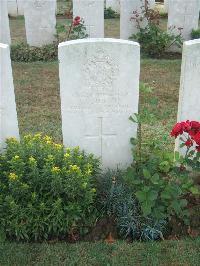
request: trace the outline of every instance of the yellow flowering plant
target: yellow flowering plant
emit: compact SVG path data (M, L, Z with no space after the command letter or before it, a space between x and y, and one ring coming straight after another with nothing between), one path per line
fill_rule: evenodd
M86 228L92 226L96 216L95 200L96 198L95 178L99 171L99 166L100 162L91 154L87 154L78 147L74 148L65 148L63 145L55 143L51 137L39 134L27 135L22 138L20 142L12 138L7 140L7 146L4 152L0 156L0 186L2 192L0 196L0 231L4 233L7 239L26 240L35 240L33 241L56 238L67 238L70 232L74 230L80 234L84 233Z

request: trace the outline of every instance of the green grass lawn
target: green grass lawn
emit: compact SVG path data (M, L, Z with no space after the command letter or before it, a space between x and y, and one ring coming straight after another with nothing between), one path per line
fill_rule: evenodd
M69 244L65 243L43 244L29 244L7 243L0 245L0 265L4 266L11 265L23 266L38 265L64 265L68 266L73 265L81 266L85 265L106 266L112 265L114 266L119 265L123 266L132 265L144 265L148 266L155 265L161 266L159 265L167 266L172 265L177 266L181 265L188 266L198 266L200 259L200 238L193 240L189 239L178 241L171 241L142 243L136 242L129 244L122 241L112 244L108 244L103 242L89 243L83 243Z
M31 132L34 133L39 131L53 136L57 141L61 141L61 127L60 104L59 87L58 66L58 62L50 62L44 63L40 62L28 63L19 63L15 62L13 65L13 70L16 95L17 108L19 120L20 133L23 135ZM169 137L169 132L176 120L177 112L179 86L180 72L180 60L161 60L143 59L141 62L141 81L147 84L153 88L153 92L151 96L157 98L157 104L154 109L151 110L154 114L156 118L154 123L144 126L144 138L150 138L155 137L159 139L166 134L167 136L167 140L166 145L172 149L174 140ZM141 94L140 104L143 109L146 105L148 108L150 98Z

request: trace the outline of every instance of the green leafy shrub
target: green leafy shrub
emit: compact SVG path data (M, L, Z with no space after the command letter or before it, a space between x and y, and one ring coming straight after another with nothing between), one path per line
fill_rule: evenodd
M200 28L196 29L193 29L191 33L191 38L194 39L199 39L200 37Z
M4 153L0 157L0 186L1 190L0 201L0 232L3 232L8 239L25 240L40 240L57 238L61 239L66 238L76 232L76 234L84 234L93 223L96 211L93 203L95 199L96 191L94 184L94 178L98 171L100 162L91 155L87 155L77 147L73 149L65 149L62 145L54 143L50 137L37 134L33 136L27 135L19 142L12 138L7 141L7 147Z
M47 45L40 47L33 47L28 45L24 43L13 45L11 45L11 57L12 61L26 62L43 61L52 61L57 60L58 56L58 43L55 42L55 43Z
M119 14L116 12L110 7L108 8L104 8L104 19L119 18Z
M152 24L148 24L145 28L140 28L139 32L130 37L131 40L134 40L139 42L140 43L142 52L147 55L151 57L155 57L159 58L159 57L163 56L164 52L165 54L171 46L174 45L181 47L182 42L180 36L175 34L166 32L161 29L156 25Z
M131 139L131 143L136 146L133 150L133 156L134 160L131 166L127 170L125 177L126 182L132 189L136 198L139 201L142 213L144 217L150 217L154 220L171 219L173 216L185 222L185 224L189 224L189 219L188 202L186 198L186 194L199 195L198 187L194 185L193 179L190 176L190 174L186 167L182 167L182 160L177 152L174 161L174 153L166 152L156 140L151 140L151 143L142 143L141 135L141 126L142 122L147 120L148 114L145 117L139 114L134 117L130 117L131 122L138 123L139 133L139 139Z
M160 16L159 12L152 9L150 9L149 1L145 0L145 4L141 6L141 12L133 11L133 15L130 20L134 20L136 24L138 29L137 33L132 35L129 39L140 42L142 52L147 55L151 57L159 57L163 56L163 54L167 52L169 48L173 45L174 46L181 47L182 43L181 29L179 29L179 34L172 33L174 29L171 28L171 32L167 32L163 30L159 27L160 20ZM144 23L146 25L144 28Z

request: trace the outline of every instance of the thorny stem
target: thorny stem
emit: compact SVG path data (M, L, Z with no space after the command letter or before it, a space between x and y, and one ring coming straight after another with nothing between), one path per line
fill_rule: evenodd
M72 21L69 29L67 37L67 41L68 41L72 30L73 25L73 21Z

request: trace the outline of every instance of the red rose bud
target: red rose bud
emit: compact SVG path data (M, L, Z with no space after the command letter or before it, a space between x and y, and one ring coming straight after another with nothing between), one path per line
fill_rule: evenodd
M81 23L81 19L80 16L76 16L73 21L73 26L76 26L80 24Z
M73 21L73 26L76 26L80 24L80 21Z
M190 147L194 144L193 143L192 140L188 139L185 143L185 146Z
M76 21L77 21L81 20L80 16L77 16L73 19Z

